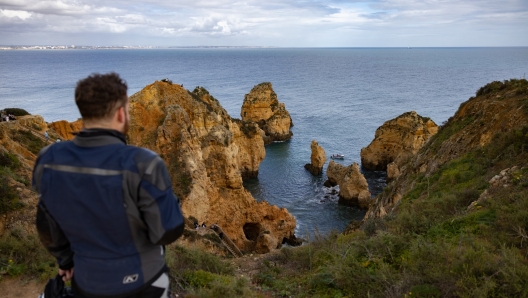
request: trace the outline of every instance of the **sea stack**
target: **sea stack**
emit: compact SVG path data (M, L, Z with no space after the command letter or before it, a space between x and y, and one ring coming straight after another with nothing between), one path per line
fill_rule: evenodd
M339 203L345 205L356 206L362 209L368 209L372 201L368 186L367 180L360 171L359 165L355 162L347 167L341 165L331 160L327 169L328 184L333 185L339 185L340 190L339 193Z
M324 163L325 165L326 159L326 154L324 149L314 140L312 140L311 145L311 163L305 165L305 167L312 175L316 176L322 174Z
M280 103L275 92L273 91L272 84L268 82L264 82L253 87L249 94L246 94L244 100L241 110L241 117L243 121L248 121L257 123L260 128L264 131L264 142L267 144L277 141L282 141L289 140L293 134L290 129L293 125L289 112L286 109L284 103Z
M376 130L374 139L368 146L361 149L361 163L364 168L370 170L378 170L387 171L387 165L393 162L399 167L409 158L416 154L430 138L438 132L438 126L429 118L418 115L414 110L403 114L393 119L386 122Z

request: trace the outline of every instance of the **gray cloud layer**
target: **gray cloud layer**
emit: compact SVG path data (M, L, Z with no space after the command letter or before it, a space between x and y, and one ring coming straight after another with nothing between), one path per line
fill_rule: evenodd
M249 0L242 2L219 0L172 1L150 0L110 1L90 0L0 0L0 39L2 44L26 44L139 45L260 45L283 46L528 46L528 0L466 0L462 1L448 0L307 0L264 1Z

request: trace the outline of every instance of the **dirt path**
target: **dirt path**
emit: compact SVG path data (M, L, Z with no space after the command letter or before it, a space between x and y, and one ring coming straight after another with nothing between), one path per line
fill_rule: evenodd
M32 280L28 280L20 278L9 278L3 277L0 281L0 294L2 298L36 298L43 292L46 282L40 282Z

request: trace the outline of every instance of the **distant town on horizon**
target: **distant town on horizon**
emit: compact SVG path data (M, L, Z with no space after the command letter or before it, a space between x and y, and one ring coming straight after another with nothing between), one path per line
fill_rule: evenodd
M0 50L78 50L93 50L116 49L215 49L258 48L298 48L296 47L265 46L163 46L135 45L131 46L127 45L101 46L93 46L59 45L0 45ZM528 46L462 46L454 47L450 46L444 47L439 46L435 47L407 47L403 46L399 47L381 47L377 46L369 47L337 47L329 46L327 47L297 47L300 48L401 48L405 49L420 48L524 48Z
M130 46L126 45L122 46L87 46L65 45L24 45L26 46L16 45L4 46L0 45L0 50L55 50L78 49L95 49L93 50L102 49L151 49L192 48L277 48L273 46L141 46L143 45Z

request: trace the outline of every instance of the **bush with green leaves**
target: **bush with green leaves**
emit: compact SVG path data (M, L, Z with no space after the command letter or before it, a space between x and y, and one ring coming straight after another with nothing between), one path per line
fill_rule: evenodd
M30 113L23 109L19 108L6 108L2 111L4 111L4 113L9 115L10 114L16 116L21 116L30 115Z

